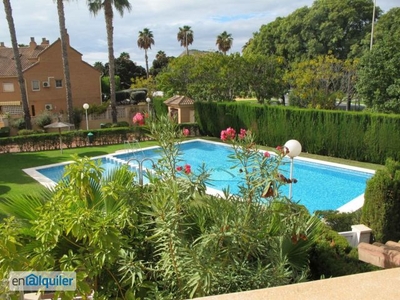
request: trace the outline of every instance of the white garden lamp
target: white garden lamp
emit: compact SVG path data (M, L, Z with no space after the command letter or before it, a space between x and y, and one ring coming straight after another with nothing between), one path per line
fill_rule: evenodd
M150 116L150 106L151 100L148 96L148 98L146 98L146 100L148 107L148 113Z
M287 141L284 146L286 147L288 151L287 156L289 156L291 160L290 171L290 176L289 195L289 199L293 198L292 197L292 191L293 177L293 173L294 157L296 157L301 153L302 149L302 147L300 143L296 140L292 139L292 140Z
M83 106L84 110L85 108L86 120L86 124L87 130L89 130L88 119L88 114L87 112L89 108L89 104L88 103L84 103Z

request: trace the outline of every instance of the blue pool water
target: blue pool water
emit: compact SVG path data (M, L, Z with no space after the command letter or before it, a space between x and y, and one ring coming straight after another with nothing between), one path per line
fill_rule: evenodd
M306 206L311 213L317 210L337 209L353 199L364 193L367 180L374 174L370 173L358 171L295 159L293 177L299 181L292 186L292 199ZM233 162L228 159L228 155L232 153L232 149L224 145L201 141L194 141L181 144L181 149L183 153L182 161L181 165L187 164L191 165L193 172L204 163L208 169L213 169L210 183L210 187L220 190L229 186L231 193L237 193L240 175L237 170L231 170ZM113 157L125 161L134 158L140 160L144 158L151 158L155 161L159 158L160 154L155 148L141 150L134 152L113 155ZM56 182L60 180L63 172L64 166L57 166L55 167L37 169L37 171ZM105 158L101 158L103 167L107 170L116 167L115 162ZM289 178L289 163L284 163L281 168L281 173ZM285 185L281 190L283 194L288 195L289 185ZM151 168L151 161L145 161L144 167Z

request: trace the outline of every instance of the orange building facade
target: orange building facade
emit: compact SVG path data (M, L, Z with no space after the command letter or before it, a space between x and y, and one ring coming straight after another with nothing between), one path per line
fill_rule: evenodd
M55 115L61 115L66 116L67 105L66 100L66 91L62 60L61 43L60 39L51 44L44 37L39 45L32 37L29 46L19 48L28 101L31 116L34 117L46 111L48 111ZM70 74L73 106L81 109L84 103L101 105L101 76L100 72L90 65L82 60L82 54L71 47L68 41L68 55ZM12 117L22 116L23 112L21 102L21 96L12 47L6 47L2 41L0 44L0 115Z

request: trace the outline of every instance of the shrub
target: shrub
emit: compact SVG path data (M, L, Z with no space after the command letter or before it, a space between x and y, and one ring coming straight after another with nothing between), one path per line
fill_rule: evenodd
M354 212L348 213L344 213L334 210L324 210L320 211L316 211L315 214L321 218L323 218L326 224L330 226L334 230L338 232L349 231L351 230L351 226L356 224L360 224L361 210L358 210Z
M118 124L112 124L117 126L113 126L115 127L129 127L129 123L125 121L120 121L118 122L116 123Z
M19 130L24 129L26 128L26 124L24 119L22 118L21 118L14 120L12 123L12 127L17 128Z
M41 128L42 128L43 130L44 126L48 125L52 123L52 115L47 111L46 111L42 113L41 114L36 116L35 119L35 124Z
M375 240L384 243L389 240L400 241L400 163L391 159L387 159L384 169L378 170L372 178L367 183L365 194L365 200L362 212L361 222L373 230L373 236Z
M320 237L316 242L313 247L310 254L310 269L311 273L310 278L313 280L317 280L321 278L331 277L335 277L371 271L378 268L358 260L358 254L357 249L350 247L346 239L328 226L326 224L322 229Z
M8 127L2 127L0 130L0 137L8 137L10 134L10 128Z
M23 136L36 134L36 131L34 130L21 129L23 130L19 130L18 133L19 136Z

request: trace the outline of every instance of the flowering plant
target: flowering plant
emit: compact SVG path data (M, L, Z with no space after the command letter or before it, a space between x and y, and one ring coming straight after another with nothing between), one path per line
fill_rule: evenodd
M268 151L260 152L254 141L254 136L252 132L242 128L237 135L235 129L229 127L221 132L221 140L225 142L230 141L233 147L234 153L228 157L236 163L232 168L239 168L239 172L244 178L243 182L239 187L239 191L240 197L250 203L255 202L260 202L262 198L269 198L274 199L280 197L279 188L282 184L292 183L285 176L280 173L279 168L282 163L283 158L289 151L286 147L278 146L276 149L276 155L271 155Z
M139 112L135 114L132 120L133 122L133 124L139 124L137 125L141 126L145 125L145 116L141 113Z
M182 130L182 133L186 138L190 133L189 129L185 128Z

